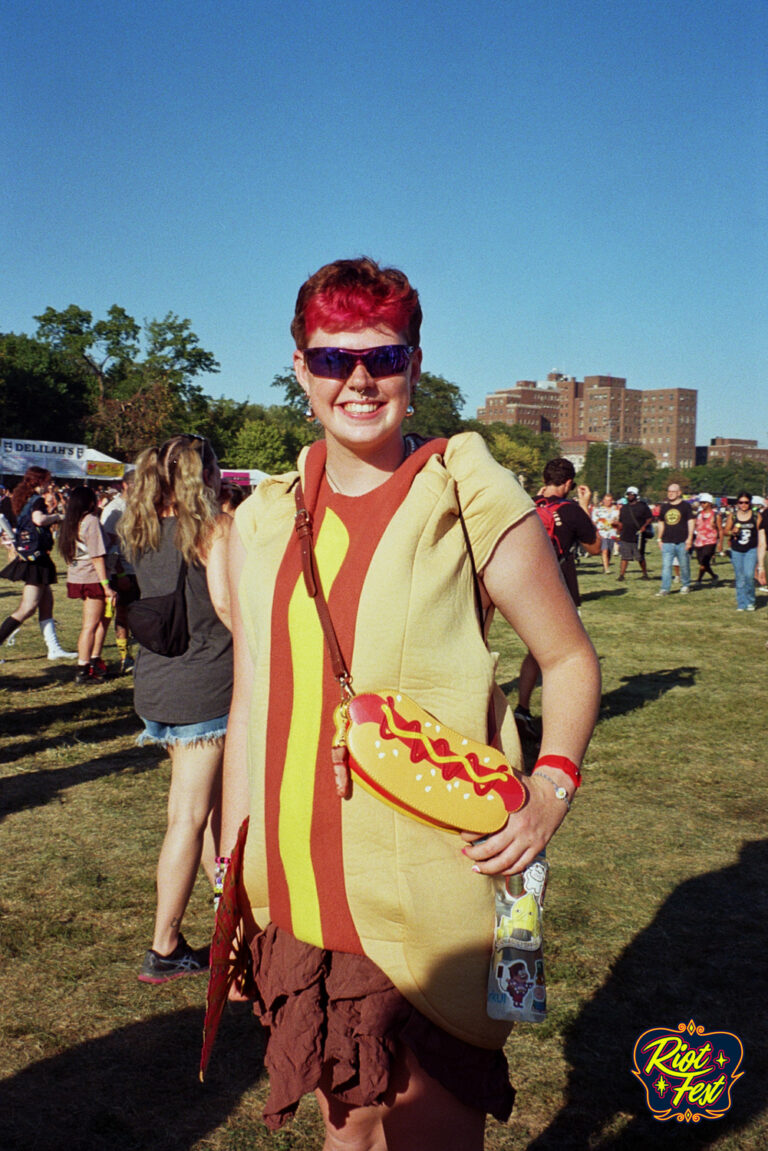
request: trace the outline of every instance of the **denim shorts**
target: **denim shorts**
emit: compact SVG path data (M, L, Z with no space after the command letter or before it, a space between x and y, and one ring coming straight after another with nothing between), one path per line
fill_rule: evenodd
M141 746L148 744L158 744L164 747L201 745L215 742L224 738L227 728L228 713L216 718L191 724L165 724L140 717L146 729L137 737L137 744Z

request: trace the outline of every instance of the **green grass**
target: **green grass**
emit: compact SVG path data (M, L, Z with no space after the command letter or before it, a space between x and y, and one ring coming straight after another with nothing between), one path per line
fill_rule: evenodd
M488 1123L486 1146L497 1151L708 1146L726 1151L760 1151L768 1145L768 965L768 775L765 747L768 599L759 598L756 614L737 614L731 585L655 600L658 581L617 583L589 559L580 565L584 621L600 656L604 683L603 712L585 763L585 785L550 850L551 880L546 909L546 956L550 1015L544 1025L518 1027L506 1049L519 1098L509 1124ZM260 1032L248 1015L226 1015L205 1086L196 1082L205 982L188 979L153 990L137 983L136 972L153 927L155 862L162 838L169 772L164 756L136 746L130 683L117 678L90 689L75 687L73 665L47 663L37 624L27 623L12 648L1 648L2 732L0 758L0 1147L234 1151L320 1147L323 1135L314 1100L305 1100L294 1123L273 1137L259 1120L266 1091ZM674 1027L692 1018L707 1029L735 1031L744 1042L744 1077L733 1087L733 1105L724 1118L694 1125L653 1121L631 1070L634 1041L648 1027ZM501 652L500 677L512 699L522 648L507 628L496 624L491 644ZM184 925L191 942L202 942L210 930L209 892L200 879ZM74 646L79 616L58 585L56 609L65 646ZM0 619L18 603L17 588L0 584Z

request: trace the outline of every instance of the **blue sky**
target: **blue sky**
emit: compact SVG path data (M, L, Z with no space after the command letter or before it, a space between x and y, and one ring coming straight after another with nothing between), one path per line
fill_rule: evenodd
M221 362L221 374L201 379L206 392L267 403L281 399L269 383L291 360L289 326L297 290L306 275L330 259L364 253L404 268L422 296L424 367L459 384L472 414L487 392L551 372L625 375L629 387L697 387L699 444L718 434L768 440L767 224L768 154L768 7L763 0L545 0L335 1L194 0L161 4L51 0L32 5L11 0L4 11L0 200L0 331L35 331L34 314L75 303L101 316L116 302L140 319L179 313Z

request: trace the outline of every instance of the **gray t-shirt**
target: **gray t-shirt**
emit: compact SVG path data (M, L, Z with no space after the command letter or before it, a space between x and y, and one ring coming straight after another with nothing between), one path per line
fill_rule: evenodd
M124 496L117 494L104 508L101 515L101 524L105 535L107 546L107 570L111 575L119 569L125 574L134 574L134 569L122 553L120 541L118 534L118 524L126 509L126 501Z
M165 724L190 724L213 719L227 714L230 706L233 679L232 640L230 632L219 619L211 602L204 566L188 566L185 588L190 638L189 648L181 657L169 658L140 647L134 672L134 705L139 717ZM147 552L133 561L142 595L146 597L171 594L175 589L181 564L181 555L175 545L176 518L170 517L161 520L161 543L158 552Z
M82 584L98 583L100 578L98 573L92 561L92 557L105 556L106 547L100 523L96 516L90 513L81 520L74 560L68 567L67 574L67 583Z

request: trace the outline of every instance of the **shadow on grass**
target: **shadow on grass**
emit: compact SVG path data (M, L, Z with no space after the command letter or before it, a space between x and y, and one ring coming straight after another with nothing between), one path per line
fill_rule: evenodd
M3 670L0 674L0 681L3 691L26 691L32 689L43 689L50 686L58 686L73 685L75 670L71 663L51 664L42 656L41 660L40 675L15 674L11 671L12 663L5 657L3 663ZM25 666L30 663L30 659L24 659Z
M167 755L162 748L129 748L83 761L65 768L28 772L0 779L0 822L7 816L23 810L44 805L64 791L74 786L127 770L139 774L156 769Z
M5 745L0 752L0 764L9 764L51 749L63 751L70 751L78 745L72 742L73 737L80 742L89 743L103 743L114 739L138 735L142 729L141 723L131 709L131 713L112 719L106 722L93 715L89 724L72 719L72 726L66 735L47 738L43 736L19 741L12 745ZM9 725L8 736L18 735L18 727L15 722L12 729ZM46 723L52 722L51 708L45 707ZM60 719L67 720L66 711L73 705L68 705ZM77 711L76 703L73 710Z
M582 603L588 601L616 597L622 597L628 595L628 589L623 586L620 588L612 588L606 587L600 590L588 592L579 594Z
M566 1104L547 1130L529 1145L528 1151L640 1151L650 1147L690 1148L710 1145L729 1131L740 1132L765 1109L768 1099L768 967L765 958L765 925L768 920L768 842L746 842L735 865L687 880L665 902L651 924L640 932L615 963L606 982L566 1031L565 1055L571 1067ZM674 1029L692 1019L707 1030L734 1032L744 1044L743 1077L733 1086L731 1107L722 1118L691 1123L655 1120L646 1106L643 1086L631 1075L635 1041L647 1029L659 1027ZM598 1137L621 1115L631 1117L622 1134ZM757 1150L766 1143L755 1131L751 1139L736 1145Z
M251 1015L224 1015L205 1085L197 1081L203 1014L200 1008L188 1008L116 1030L103 1038L89 1040L57 1056L35 1063L0 1084L3 1151L140 1151L182 1151L193 1146L223 1123L243 1095L262 1075L263 1033Z
M603 695L598 721L604 721L630 712L660 698L674 687L684 687L689 688L695 686L696 675L699 669L694 666L680 666L675 668L663 669L622 677L621 686Z
M72 686L74 692L65 698L44 699L25 707L13 707L4 718L4 731L8 733L24 733L30 730L30 724L40 725L43 718L46 725L54 724L58 720L71 718L78 722L86 721L91 718L103 719L105 707L120 708L133 712L133 689L131 677L123 677L107 681L105 685L76 687L73 682L74 669L65 669L66 675L65 682ZM9 687L8 676L2 682L4 689ZM40 687L45 686L43 682L35 681Z

